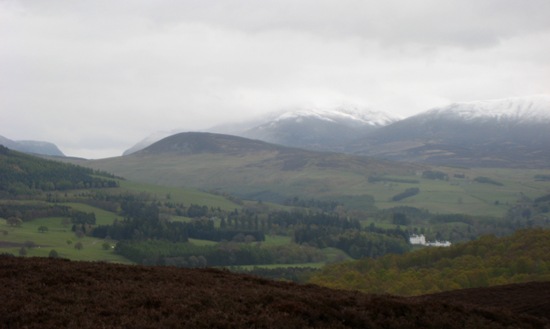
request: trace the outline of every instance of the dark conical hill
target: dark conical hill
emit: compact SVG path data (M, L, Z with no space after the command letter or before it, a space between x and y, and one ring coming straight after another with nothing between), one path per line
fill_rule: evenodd
M229 135L199 132L187 132L173 135L163 139L138 152L137 155L166 154L172 154L187 155L208 153L219 154L219 153L231 155L251 153L251 152L274 151L291 150L288 148L260 141Z

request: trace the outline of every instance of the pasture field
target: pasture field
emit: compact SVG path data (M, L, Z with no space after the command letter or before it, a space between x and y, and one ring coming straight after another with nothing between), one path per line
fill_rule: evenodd
M0 230L2 235L0 244L3 244L2 253L10 253L18 256L21 248L25 248L27 257L48 257L51 250L55 250L59 257L82 261L98 261L122 263L132 263L125 258L114 253L113 248L116 242L85 236L78 238L71 230L71 225L63 225L63 218L57 217L50 217L24 222L18 227L9 226L6 222L6 220L0 219ZM47 231L41 233L38 229L43 226L47 227ZM77 242L82 245L82 249L76 249ZM102 245L107 242L111 247L106 248ZM25 247L32 243L33 247Z
M68 202L66 203L58 203L59 205L68 206L72 209L75 210L87 213L94 213L96 218L96 225L111 225L115 219L120 220L124 218L112 212L107 211L99 208L84 204L80 203L72 202Z
M435 180L417 177L418 183L377 182L366 187L364 192L374 196L376 208L384 209L404 205L428 210L434 213L460 213L469 215L502 217L510 206L522 198L535 198L550 193L550 181L535 181L534 176L538 174L548 174L549 170L503 169L470 169L456 170L451 168L446 170L449 174L449 180ZM417 187L421 190L417 195L398 201L392 201L391 197L411 187ZM475 182L474 177L488 177L502 184L497 185ZM460 172L465 174L466 178L457 178L453 176L453 172ZM399 176L403 179L411 179L411 176Z

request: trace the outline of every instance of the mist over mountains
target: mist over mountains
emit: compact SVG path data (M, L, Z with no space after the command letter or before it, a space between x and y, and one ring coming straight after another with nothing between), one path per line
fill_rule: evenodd
M5 137L0 136L0 144L14 150L26 153L43 155L64 157L65 156L61 150L54 144L49 142L41 141L33 141L29 140L19 141L14 141Z
M313 151L344 153L354 155L369 156L390 160L438 165L477 167L517 167L534 168L547 167L550 162L550 95L533 96L458 103L432 109L407 118L403 118L370 109L347 106L324 108L297 109L271 114L240 123L219 125L205 131L212 133L230 135ZM0 144L12 149L28 153L52 156L65 156L55 144L39 141L16 141L0 136ZM133 154L163 139L187 131L181 128L153 133L126 150L123 155Z
M332 109L310 109L290 111L267 116L263 119L238 124L215 127L208 131L217 133L225 133L276 144L318 151L326 151L378 157L385 159L439 165L517 167L544 167L550 162L550 132L547 128L550 123L550 95L534 96L459 103L433 109L411 117L402 119L385 113L351 107L340 107ZM151 135L123 153L127 155L146 147L161 139L182 131L176 130Z
M385 113L359 109L354 107L340 107L333 109L316 109L292 111L286 112L265 123L239 133L240 136L261 140L272 143L303 148L311 150L344 152L347 144L359 138L364 137L382 127L397 121L400 118Z
M343 106L330 109L299 109L267 114L267 115L244 122L233 124L224 124L207 129L207 132L232 135L258 140L281 145L321 151L333 151L344 152L347 144L368 134L383 126L397 121L402 118L385 113L351 106ZM177 129L170 131L165 131L153 133L125 151L122 155L127 155L138 151L164 138L185 131L182 129Z
M433 109L381 128L366 138L359 140L348 146L347 151L352 153L376 156L388 159L441 165L515 167L546 167L550 160L550 132L548 128L550 124L550 96L533 96L527 97L451 104L445 107Z

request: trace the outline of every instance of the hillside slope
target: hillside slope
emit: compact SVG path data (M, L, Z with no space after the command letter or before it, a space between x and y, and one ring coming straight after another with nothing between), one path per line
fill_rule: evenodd
M87 166L111 172L131 180L170 186L185 186L211 190L221 190L246 198L278 201L298 195L314 195L318 197L361 193L370 175L381 174L412 174L421 167L406 164L392 163L365 157L309 151L281 146L235 136L206 133L181 133L166 138L138 152L126 156L85 162Z
M357 290L369 293L386 293L402 295L418 295L458 289L485 287L504 284L534 281L550 281L550 256L547 251L550 247L550 230L532 229L520 230L510 236L499 238L492 236L484 236L478 240L454 245L449 248L428 248L401 255L387 255L379 259L365 259L327 266L309 281L334 288Z
M44 191L63 190L93 187L113 187L118 185L112 176L106 173L96 172L90 169L75 165L48 160L31 155L12 150L0 145L0 182L0 198L5 194L26 194L35 191Z
M4 326L8 328L185 328L448 328L541 328L550 325L548 307L540 303L540 294L527 298L519 298L522 307L511 310L504 307L487 309L478 304L455 304L450 300L439 301L436 297L423 300L371 295L327 289L315 286L277 282L211 269L186 270L167 267L156 268L70 261L41 258L26 259L0 256L0 292L4 298L0 306L0 317ZM550 284L536 285L539 292L550 293ZM501 294L499 288L493 288L499 298L506 298L506 289ZM539 313L547 315L537 317L531 306L539 306ZM475 290L470 295L475 301Z

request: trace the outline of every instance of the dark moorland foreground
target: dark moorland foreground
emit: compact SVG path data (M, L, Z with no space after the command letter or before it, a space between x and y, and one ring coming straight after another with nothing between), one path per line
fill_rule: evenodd
M474 289L410 298L361 294L357 292L333 290L316 286L279 282L212 269L180 269L168 267L148 267L72 261L57 259L4 257L0 256L0 319L2 328L285 328L532 328L550 328L550 283L531 283L480 289Z

